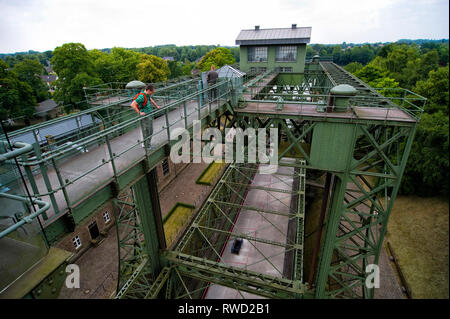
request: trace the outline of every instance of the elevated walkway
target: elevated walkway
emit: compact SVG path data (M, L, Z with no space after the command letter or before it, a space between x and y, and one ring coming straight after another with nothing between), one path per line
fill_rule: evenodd
M140 173L136 172L151 168L168 155L169 136L174 129L184 128L192 130L193 120L200 120L204 126L209 121L208 117L211 113L214 118L226 109L231 96L229 81L223 80L214 86L206 89L196 88L189 91L176 90L187 94L176 99L174 95L176 86L172 85L167 89L159 89L155 94L155 98L162 108L145 117L139 117L130 109L131 98L115 97L117 101L99 105L77 114L54 120L10 134L12 140L19 140L23 136L31 136L35 141L34 152L35 156L20 159L23 172L27 177L27 185L35 195L52 204L49 210L40 217L45 229L67 212L83 208L87 199L97 196L102 198L92 198L93 203L105 200L105 195L110 197L112 188L123 187ZM81 116L93 118L87 127L80 126L78 130L52 143L41 135L48 127L67 120L67 118L75 118L78 124ZM151 138L152 150L144 149L141 122L150 121L153 116L153 134ZM214 102L208 99L210 89L215 89L219 92ZM88 214L84 208L84 213L74 217L76 223ZM193 80L187 82L192 88ZM113 183L117 185L104 190ZM181 84L186 89L186 81Z

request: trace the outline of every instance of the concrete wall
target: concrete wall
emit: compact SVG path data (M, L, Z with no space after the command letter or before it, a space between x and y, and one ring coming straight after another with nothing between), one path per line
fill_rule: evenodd
M276 47L279 45L268 45L268 55L267 62L248 62L248 46L240 45L240 70L248 73L253 66L258 70L265 67L267 70L274 69L278 67L292 67L292 73L303 73L305 68L306 48L306 44L301 44L297 46L297 57L295 62L279 62L275 61L276 53ZM257 47L263 47L266 45L258 45Z
M76 258L83 253L88 249L92 247L91 240L92 239L89 232L88 225L95 221L97 222L97 225L100 232L105 231L105 232L111 227L115 227L115 221L113 207L111 200L96 210L88 217L84 220L76 227L74 232L68 234L61 239L55 246L57 247L74 253L76 255L72 258ZM76 250L72 240L75 236L79 236L81 242L81 246ZM109 213L110 221L106 223L103 217L103 213L107 211Z
M167 158L168 160L169 168L169 172L165 175L164 176L163 166L163 162L159 163L156 167L157 177L158 186L158 190L159 192L167 186L171 181L175 179L178 175L188 164L184 163L175 164L169 159L171 158Z

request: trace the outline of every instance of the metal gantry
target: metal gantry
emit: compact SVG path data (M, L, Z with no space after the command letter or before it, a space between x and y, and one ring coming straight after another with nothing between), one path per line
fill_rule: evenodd
M213 284L236 290L242 299L250 294L270 298L372 298L374 290L364 285L368 275L366 265L377 264L391 210L398 191L415 132L425 100L409 91L386 97L331 62L317 62L305 67L305 74L293 78L294 83L278 82L279 73L270 71L253 78L239 89L229 80L221 81L213 87L205 88L191 80L159 89L160 101L165 107L155 115L157 125L152 139L158 147L150 153L141 149L140 125L144 118L138 118L123 104L129 97L102 105L101 93L97 93L96 106L85 111L13 133L13 139L29 134L34 140L34 152L32 156L23 155L19 162L36 197L48 198L53 206L42 220L47 233L54 241L68 226L73 227L93 210L107 200L114 199L120 259L117 298L204 298ZM157 194L154 166L169 154L171 131L177 127L186 128L192 134L192 120L200 120L203 128L210 126L221 128L262 129L278 128L280 147L278 154L279 167L288 167L291 173L273 174L283 182L283 174L294 180L288 189L252 184L258 169L258 163L231 163L173 249L166 248L158 198L147 194ZM332 177L323 196L331 199L324 207L320 228L323 232L314 248L317 252L317 264L306 277L304 248L305 242L304 225L316 216L305 214L305 193L306 177L308 172ZM288 225L284 240L274 240L235 230L236 222L241 210L254 214L279 231L279 226L271 221L270 216L285 217ZM277 275L258 272L249 265L243 268L230 265L223 259L223 251L232 238L244 238L261 257L255 263L268 263ZM334 103L329 94L334 84L353 84L359 93L349 98L346 112L330 112ZM275 202L289 197L290 203L286 210L263 208L245 203L247 193L256 190L263 192ZM41 136L49 126L72 119L77 121L78 129L54 142ZM261 251L261 245L280 248L285 261L283 267L274 265L272 249ZM68 159L84 164L79 172L69 174L64 165ZM213 101L208 98L210 89L218 89L218 98ZM87 176L101 176L94 184L87 183Z

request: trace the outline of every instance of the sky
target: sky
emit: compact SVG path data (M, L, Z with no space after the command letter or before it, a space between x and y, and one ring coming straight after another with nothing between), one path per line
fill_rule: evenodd
M251 29L260 24L260 29L289 27L295 23L299 26L312 27L311 43L334 44L345 42L354 43L394 42L400 39L436 39L449 38L449 0L266 0L186 0L182 1L162 0L0 0L0 53L9 53L33 50L43 52L69 42L79 42L85 45L87 49L97 49L117 47L135 48L165 44L188 45L211 45L234 46L236 37L242 29Z

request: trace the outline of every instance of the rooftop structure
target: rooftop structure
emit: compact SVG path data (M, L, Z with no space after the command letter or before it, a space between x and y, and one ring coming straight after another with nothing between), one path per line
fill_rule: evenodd
M291 28L262 29L258 26L251 30L242 30L236 39L236 44L240 45L240 69L246 72L255 71L264 72L264 71L277 69L281 72L298 73L303 73L304 69L306 52L306 44L310 42L311 32L311 27L298 27L294 23Z
M260 29L258 25L254 29L242 30L236 39L236 45L265 45L288 44L306 44L310 42L312 27L297 27L294 23L291 28L282 28Z

